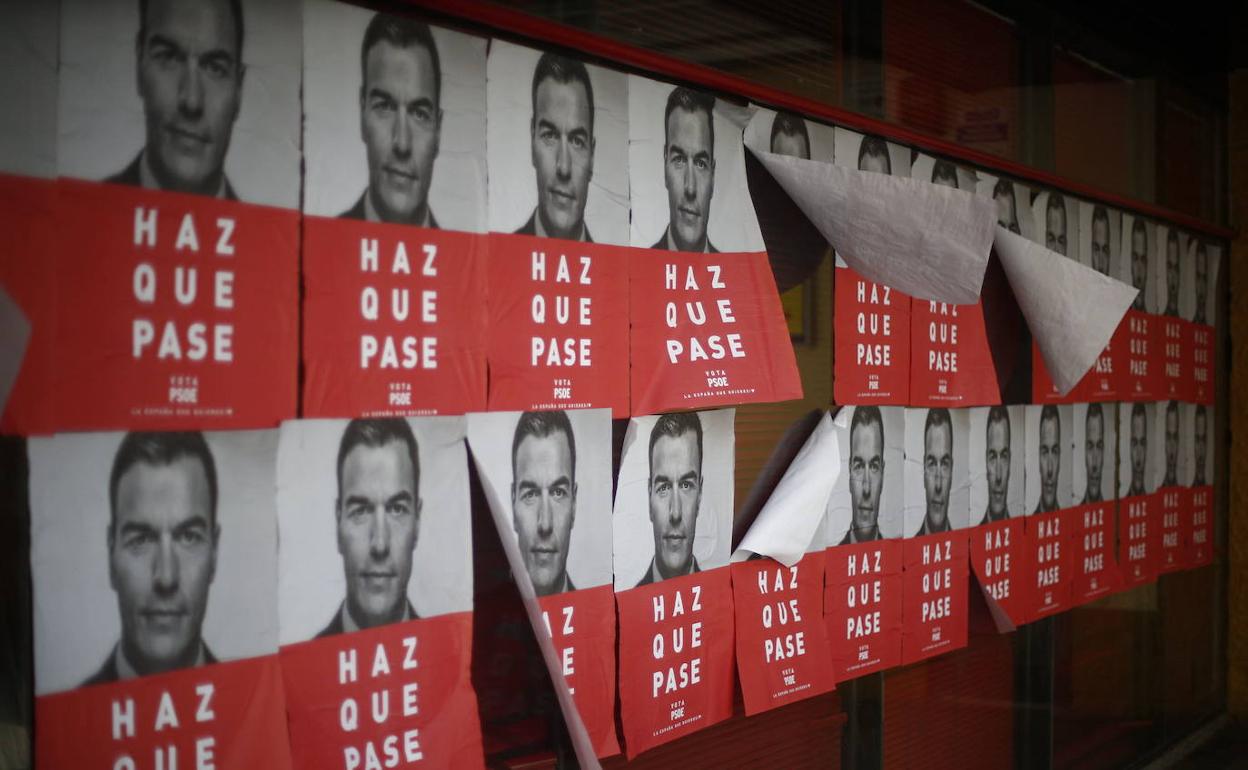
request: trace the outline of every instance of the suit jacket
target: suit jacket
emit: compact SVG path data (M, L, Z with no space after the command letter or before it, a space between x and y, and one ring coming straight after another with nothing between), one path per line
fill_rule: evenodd
M318 639L330 637L344 633L344 629L342 619L343 606L341 604L334 614L331 620L324 629L317 634L314 638ZM407 612L410 619L420 619L409 599L407 603Z
M537 213L536 207L533 213L523 226L522 226L513 234L533 236L537 235L536 223ZM583 224L583 230L585 235L584 242L590 243L594 242L587 226Z
M1001 521L1005 521L1009 519L1008 506L999 518L994 518L991 513L990 509L986 509L981 521L985 524L992 523L996 523Z
M357 200L355 204L345 211L339 214L336 218L350 219L362 221L367 221L365 198L367 194L367 188ZM428 212L429 218L429 227L433 229L440 229L431 207Z
M142 187L141 161L142 153L140 152L123 170L112 176L105 178L105 182L136 187ZM228 179L224 177L224 196L226 200L239 201Z
M657 250L669 250L668 246L670 226L670 223L657 242L650 248ZM706 249L707 253L720 253L711 243L708 236L706 244Z
M639 587L654 584L653 576L655 571L655 564L653 558L651 564L635 587ZM693 568L691 574L701 572L700 568L695 557L693 561Z
M103 664L97 672L82 683L80 687L117 682L120 678L116 663L116 645L110 651ZM204 659L204 665L216 664L218 661L207 646L203 643Z

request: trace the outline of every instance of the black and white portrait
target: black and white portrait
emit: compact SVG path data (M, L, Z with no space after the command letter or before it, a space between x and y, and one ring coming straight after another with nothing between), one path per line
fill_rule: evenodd
M331 0L308 0L304 7L305 212L312 215L474 232L484 231L486 216L485 39L433 26L413 14L379 12Z
M1148 402L1124 403L1119 404L1118 413L1119 466L1118 479L1119 498L1148 494L1156 490L1156 475L1159 462L1158 455L1163 439L1157 435L1156 425L1157 403Z
M977 174L976 193L983 197L990 198L994 201L998 225L1014 233L1030 240L1036 240L1032 217L1028 215L1031 198L1031 190L1026 186L1005 177L997 177L980 170Z
M489 230L494 231L620 245L629 244L628 111L628 77L623 73L588 64L553 51L540 51L496 40L491 43L488 66Z
M291 208L299 206L301 4L294 0L67 0L61 3L58 167L63 176Z
M281 546L279 565L280 639L285 644L472 609L471 527L463 417L428 417L287 421L282 427L278 461L277 504Z
M969 426L969 409L928 408L909 408L905 409L905 440L904 503L905 535L911 538L966 528L970 522Z
M1184 302L1183 264L1187 251L1188 235L1171 225L1159 222L1156 226L1156 237L1160 248L1161 262L1160 280L1158 284L1156 304L1162 315L1177 318L1182 314L1180 309Z
M1221 257L1221 247L1217 244L1193 235L1188 242L1188 257L1185 262L1187 279L1189 303L1184 317L1198 324L1213 325L1215 321L1215 311L1217 291L1216 286Z
M1184 403L1180 405L1181 415L1181 429L1186 437L1181 443L1181 451L1185 459L1179 462L1184 469L1183 483L1191 487L1199 487L1213 484L1214 477L1213 426L1213 407L1209 405Z
M0 173L49 179L57 175L56 119L57 107L57 56L59 29L59 5L41 0L8 0L0 6L0 103L7 106L0 114Z
M920 153L916 153L911 166L911 177L934 184L960 189L975 194L978 182L975 170L957 164L947 159L935 157Z
M1025 465L1026 486L1025 509L1027 515L1046 513L1073 506L1073 463L1074 449L1072 421L1072 406L1068 404L1032 404L1025 407L1026 432L1025 441L1026 452Z
M969 410L970 525L989 524L1026 515L1025 502L1025 411L1022 405L1009 406L1000 405L989 407L977 407Z
M273 653L277 650L276 532L273 494L277 432L273 431L101 433L66 434L29 440L36 661L36 693L44 694Z
M748 146L765 148L774 154L824 162L832 162L834 157L835 127L808 120L798 114L790 112L777 112L768 108L758 107L745 130L745 142Z
M1179 402L1175 400L1158 402L1155 417L1156 422L1154 435L1161 435L1160 448L1153 450L1158 460L1154 470L1154 488L1178 487L1187 474L1184 465L1186 458L1184 447L1187 432L1183 430L1183 421L1184 413Z
M1115 460L1117 455L1117 403L1074 403L1072 411L1074 456L1072 466L1072 488L1074 505L1093 504L1115 499L1117 495L1115 480L1117 469Z
M721 104L714 94L683 86L679 87L637 76L628 77L629 172L631 207L631 246L699 253L732 252L756 252L764 247L746 182L742 138L744 110Z
M1105 276L1117 276L1121 274L1119 263L1121 249L1120 244L1122 216L1120 211L1098 203L1079 201L1078 206L1080 224L1078 258L1080 263L1097 271Z
M1044 190L1037 194L1032 201L1033 239L1042 244L1048 249L1071 259L1078 259L1077 247L1079 227L1078 204L1074 198L1057 190Z
M825 529L828 545L843 545L904 536L903 483L905 420L903 407L842 406L834 420L842 466L839 470L827 507Z
M734 482L734 409L697 412L683 412L633 418L628 425L623 447L613 514L614 581L617 592L727 565L730 557Z
M468 439L501 536L515 545L524 569L536 596L545 596L612 583L611 554L611 420L610 409L475 413L468 416Z
M1131 308L1143 312L1156 312L1161 309L1156 305L1157 287L1160 279L1156 274L1156 261L1155 227L1152 222L1129 212L1124 212L1122 216L1121 243L1122 257L1117 278L1140 290Z

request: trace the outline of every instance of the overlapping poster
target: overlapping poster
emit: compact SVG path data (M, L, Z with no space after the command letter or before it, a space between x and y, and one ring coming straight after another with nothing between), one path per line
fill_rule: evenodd
M496 525L534 622L534 632L550 640L548 667L552 681L572 699L564 713L569 724L579 720L595 756L604 757L619 753L614 716L616 672L615 659L616 621L612 574L612 533L611 420L610 409L477 413L468 416L468 440Z
M835 264L833 322L836 331L833 355L833 382L834 402L846 404L905 405L909 403L911 352L911 297L882 284L867 280L853 270L838 256ZM904 176L910 176L910 151L874 135L864 135L838 126L835 130L834 163L860 170Z
M1072 531L1074 430L1072 424L1072 406L1064 403L1025 406L1027 423L1026 458L1026 490L1025 509L1029 514L1026 520L1027 562L1027 603L1029 620L1069 609L1073 567L1070 535Z
M1115 461L1117 454L1118 404L1094 402L1073 405L1073 440L1072 487L1074 504L1068 519L1071 530L1068 542L1072 550L1072 566L1071 603L1077 605L1116 591L1120 580L1116 548L1118 536L1116 519L1118 490L1115 481L1117 467Z
M1190 265L1190 315L1185 316L1190 322L1184 348L1188 357L1187 367L1191 374L1187 399L1193 402L1212 405L1214 401L1214 328L1217 312L1216 304L1219 267L1221 263L1221 246L1194 235L1189 242L1189 256L1184 265Z
M303 413L310 417L387 416L454 414L484 408L486 393L485 331L487 298L483 231L486 217L486 40L436 27L412 16L379 12L331 0L305 0L303 61L304 133L306 184L303 204L304 360Z
M1189 280L1185 274L1184 263L1190 260L1188 246L1190 236L1170 224L1157 223L1156 230L1161 256L1161 267L1157 305L1160 309L1158 322L1159 348L1161 359L1160 386L1156 397L1168 399L1190 399L1192 382L1191 359L1184 347L1192 338L1187 318L1190 314Z
M1158 446L1163 438L1156 435L1156 404L1150 401L1119 404L1118 451L1119 463L1118 478L1119 482L1118 545L1118 561L1124 588L1155 581L1160 547L1160 504L1155 495L1157 479Z
M714 410L632 418L625 436L613 513L613 566L619 625L619 683L620 713L626 752L629 757L712 725L731 716L734 685L734 615L729 561L733 510L734 410Z
M1189 536L1188 531L1191 518L1189 505L1191 501L1183 482L1188 475L1187 464L1190 460L1190 451L1186 445L1192 432L1183 425L1183 420L1192 414L1182 409L1178 401L1171 400L1158 403L1156 431L1162 436L1161 461L1155 469L1160 528L1157 567L1159 575L1185 568L1185 545Z
M61 4L57 225L56 377L53 390L57 425L62 429L151 428L232 428L270 426L295 413L298 354L298 259L300 6L296 1L191 3L168 0L146 2L70 0Z
M1028 620L1028 556L1025 539L1026 498L1024 465L1026 437L1025 407L1016 405L973 408L969 411L970 537L969 551L972 569L987 599L998 610L994 614L1000 631L1010 630Z
M290 741L295 766L335 770L423 764L482 768L484 761L476 698L469 678L473 617L472 545L465 426L463 417L375 418L288 421L282 425L278 457L277 502L280 540L278 626Z
M1129 401L1149 401L1159 396L1162 386L1162 353L1157 301L1157 286L1161 279L1158 275L1158 250L1155 224L1129 212L1122 214L1122 255L1119 279L1131 284L1139 293L1111 341L1111 346L1121 351L1118 392L1121 399Z
M631 330L631 410L636 415L672 410L800 398L801 388L789 335L746 183L741 125L733 120L736 114L705 92L633 76L628 80L631 244L645 249L629 256L629 286Z
M1079 201L1056 190L1042 190L1035 195L1030 207L1031 233L1028 237L1061 257L1080 261L1080 230ZM1047 369L1037 343L1032 341L1032 403L1070 403L1077 398L1076 387L1064 396L1060 394Z
M1187 444L1190 449L1190 461L1187 465L1187 474L1184 479L1187 487L1189 523L1184 527L1187 532L1185 564L1189 567L1200 567L1212 563L1214 554L1213 496L1214 466L1211 438L1213 425L1213 407L1205 404L1182 404L1180 408L1189 415L1182 422L1183 426L1191 430L1190 439Z
M1123 255L1120 242L1122 217L1121 212L1098 203L1078 201L1080 221L1078 261L1107 276L1118 276L1122 274L1119 262ZM1093 367L1071 392L1072 396L1081 401L1114 401L1118 396L1118 386L1121 378L1117 373L1121 366L1121 355L1112 338L1098 357Z
M903 478L905 437L904 408L866 405L841 408L834 419L842 464L827 505L825 532L829 546L825 553L825 615L835 680L842 681L900 665L902 644L902 541L905 525L903 507L905 489Z
M963 647L967 644L969 555L967 526L969 522L969 410L934 407L931 409L905 409L904 538L902 544L903 596L902 664L908 664Z
M273 430L220 433L154 432L62 434L29 442L34 602L36 756L39 767L216 767L224 764L281 768L293 767L286 736L286 702L277 654L277 537L273 490L278 435Z
M540 51L493 40L488 64L489 162L489 315L490 409L611 408L616 418L629 415L629 301L628 252L629 234L628 119L628 76L551 51Z

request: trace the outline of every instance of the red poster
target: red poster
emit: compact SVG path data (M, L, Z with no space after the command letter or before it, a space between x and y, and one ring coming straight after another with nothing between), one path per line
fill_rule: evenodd
M560 671L568 686L598 757L605 757L620 753L614 722L615 688L615 606L612 585L606 584L591 588L571 591L537 598L547 632L551 637Z
M1119 564L1124 589L1155 581L1158 569L1158 551L1160 547L1160 501L1157 492L1123 498L1119 504Z
M1118 590L1121 577L1114 548L1117 538L1115 522L1116 502L1112 500L1078 506L1070 511L1071 529L1069 542L1073 550L1071 597L1073 607Z
M870 403L905 406L909 404L910 371L911 298L885 285L866 280L850 268L837 266L834 278L834 402L856 404Z
M826 550L826 582L824 614L832 654L833 672L837 682L898 666L901 660L902 610L902 541L892 539L879 539L871 542L835 546Z
M489 235L488 279L489 305L488 354L490 369L489 409L496 410L611 408L614 418L629 416L628 250L616 246L496 233Z
M630 253L631 401L633 415L741 403L772 402L801 398L802 391L789 334L765 252L700 254L649 249Z
M1015 627L1029 621L1026 579L1028 574L1027 545L1024 519L1015 518L981 525L970 529L970 558L973 571L988 598L998 606Z
M1213 486L1201 486L1188 490L1191 520L1190 527L1190 537L1187 542L1186 565L1193 568L1207 565L1213 563L1213 528L1212 524L1213 500Z
M822 616L824 574L824 552L807 553L796 565L788 567L768 558L732 563L731 568L736 616L736 656L746 714L751 715L831 691L834 686L833 670L828 661L829 647Z
M1189 381L1189 391L1185 398L1196 403L1213 405L1214 401L1214 361L1213 357L1214 331L1213 326L1191 323L1187 325L1187 337L1184 347L1188 358L1187 369L1191 374Z
M63 179L59 182L56 329L57 372L55 392L56 424L59 429L142 428L236 428L273 425L295 412L298 344L298 293L297 212L204 197Z
M311 417L384 416L456 414L485 407L485 336L484 237L475 234L341 218L305 217L304 222L304 414Z
M733 601L730 569L721 567L639 586L616 594L619 617L619 676L620 710L627 756L631 758L644 751L715 724L731 716L734 686L733 667Z
M1026 519L1028 617L1033 620L1070 608L1073 571L1073 553L1068 539L1071 531L1071 509L1060 509L1047 513L1038 513Z
M283 688L276 656L265 656L100 684L36 698L36 753L40 768L164 768L263 767L278 770L292 767L290 749L287 742ZM340 757L334 756L332 767L343 768Z
M290 744L296 767L331 770L426 765L445 767L484 767L476 701L469 679L472 613L467 611L382 626L347 634L337 634L281 648L281 661L287 695Z
M1000 393L985 328L982 304L960 305L914 300L911 304L911 378L909 403L913 406L963 406L994 405L1000 403Z
M0 433L30 435L55 429L48 391L55 351L52 340L55 296L54 247L56 186L54 182L41 179L0 174L0 232L4 233L7 258L0 260L0 284L22 310L31 326L31 333L18 375L0 420Z
M1155 318L1154 323L1158 327L1160 338L1159 351L1155 351L1154 355L1160 354L1161 364L1161 389L1158 397L1168 399L1186 399L1191 395L1192 383L1191 356L1185 351L1185 346L1192 336L1189 330L1190 324L1179 317L1161 316Z
M912 663L966 646L968 614L968 542L966 530L954 531L910 538L903 541L903 612L902 665Z
M1190 519L1188 513L1189 495L1184 488L1176 486L1162 487L1155 495L1159 510L1160 529L1157 568L1159 575L1184 569L1185 530Z
M1159 317L1134 309L1129 309L1110 342L1121 354L1121 364L1118 368L1118 392L1122 399L1130 401L1148 401L1157 398L1162 389L1161 375L1162 363L1159 332Z

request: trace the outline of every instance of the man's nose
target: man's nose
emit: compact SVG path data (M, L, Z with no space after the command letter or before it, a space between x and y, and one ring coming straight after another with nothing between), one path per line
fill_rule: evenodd
M390 535L388 522L384 510L379 510L373 516L369 534L370 538L369 542L370 554L376 559L383 559L389 555Z
M549 497L548 495L543 495L538 507L536 525L537 523L537 533L540 539L544 539L550 536L553 531L553 512Z
M677 526L682 522L684 514L684 504L682 496L679 493L671 496L669 503L669 521L673 526Z
M685 165L683 190L685 199L691 202L695 200L697 191L696 177L692 162Z
M570 178L571 170L571 155L567 140L560 140L556 152L556 161L555 170L557 178L564 180Z
M178 104L179 111L186 117L197 118L203 114L203 86L202 75L197 67L192 64L188 64L183 67L182 76L179 83Z
M176 591L179 584L179 566L177 553L170 535L161 538L157 549L153 566L153 587L158 594L168 594Z
M402 110L397 110L392 135L392 151L395 156L401 159L405 159L411 155L412 130L408 115Z

